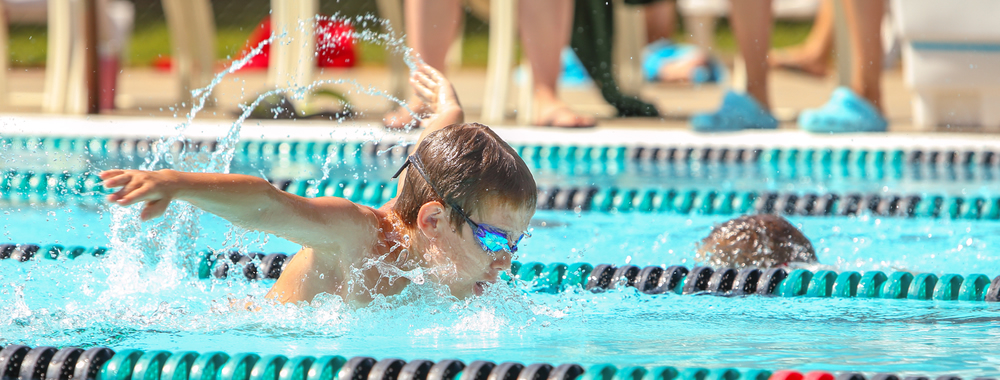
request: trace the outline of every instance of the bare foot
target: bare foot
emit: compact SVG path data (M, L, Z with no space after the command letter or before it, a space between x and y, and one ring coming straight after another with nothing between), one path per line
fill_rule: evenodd
M772 68L778 68L802 73L816 77L825 77L829 68L829 63L827 57L818 57L814 54L810 54L804 48L791 48L787 49L771 51L769 55L769 63Z
M592 117L580 115L572 111L566 104L559 101L542 108L538 117L533 124L537 126L546 126L566 128L587 128L596 126L596 119Z
M688 83L692 81L693 73L696 68L708 65L708 56L701 52L696 52L689 57L662 65L657 72L657 79L662 82L667 83Z
M414 116L406 109L401 106L390 111L384 115L383 120L384 126L389 129L396 129L419 128L421 125L421 119L412 117ZM419 98L414 98L407 102L408 107L419 115L422 115L428 112L427 108Z

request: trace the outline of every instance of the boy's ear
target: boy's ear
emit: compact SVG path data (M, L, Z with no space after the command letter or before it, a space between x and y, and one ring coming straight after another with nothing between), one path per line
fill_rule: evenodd
M435 237L444 232L446 228L450 228L449 215L446 211L444 205L436 201L426 203L420 207L417 218L417 228L429 237Z

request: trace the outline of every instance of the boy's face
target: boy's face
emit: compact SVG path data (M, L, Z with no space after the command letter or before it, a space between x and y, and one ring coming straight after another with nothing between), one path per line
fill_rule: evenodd
M454 266L455 273L441 277L441 282L449 287L453 295L459 298L463 298L473 295L481 295L487 283L497 282L500 272L510 270L512 255L509 251L492 252L484 251L471 226L463 220L460 235L457 231L447 233L441 238L440 245L444 254ZM510 233L509 240L514 243L522 233L526 231L534 210L521 207L513 207L505 205L484 208L483 212L475 212L469 217L476 223L489 225Z

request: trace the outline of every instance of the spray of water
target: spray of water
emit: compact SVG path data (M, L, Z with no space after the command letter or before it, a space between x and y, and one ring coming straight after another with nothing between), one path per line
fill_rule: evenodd
M257 284L250 285L229 279L226 285L231 292L224 297L227 301L212 301L212 306L206 308L201 300L194 306L179 303L165 306L157 300L167 293L173 294L180 288L195 289L219 296L218 290L190 279L198 234L200 211L186 203L176 201L158 221L141 225L138 218L140 206L111 208L111 227L108 235L113 254L104 261L107 283L98 297L100 303L106 305L104 313L113 313L121 308L155 314L196 314L199 308L215 313L233 314L226 319L239 323L254 319L244 312L246 302L260 306L255 315L274 314L284 320L309 314L308 329L315 329L312 323L331 323L342 318L343 301L335 296L322 295L309 305L274 305L259 299L265 288ZM184 134L209 100L214 89L226 77L244 66L267 45L285 37L287 33L279 32L256 46L247 54L214 77L206 87L193 91L194 102L184 121L177 126L175 135L162 137L152 145L151 154L139 168L146 170L169 168L182 171L228 173L235 154L242 126L253 110L269 96L283 94L294 100L302 100L319 87L345 84L354 93L385 98L406 107L404 102L377 88L349 79L320 80L305 84L292 84L266 91L242 107L242 112L217 141L214 151L190 150ZM516 324L527 322L521 316L537 314L517 307L491 305L456 301L445 288L426 280L430 277L455 276L454 264L426 269L415 265L416 260L405 255L403 261L390 263L377 259L366 260L359 268L351 268L354 275L348 282L352 287L361 284L361 272L374 267L384 276L380 281L392 282L404 279L412 284L402 295L387 298L366 289L375 301L370 309L375 310L407 304L423 307L471 310L476 320L484 319L483 312ZM365 14L346 21L367 28L353 35L355 39L381 45L404 57L404 61L412 70L416 60L386 21ZM234 226L230 230L220 251L236 250L245 252L251 249L243 243L248 235L257 234L257 241L266 240L266 234L248 231ZM508 304L513 300L523 300L519 293L504 292L505 286L491 288L486 298ZM333 154L324 159L321 182L329 178L331 168L340 165ZM319 17L308 22L345 20L337 15L329 18ZM135 299L146 299L146 306L134 307ZM394 240L407 246L409 237L401 236ZM368 26L379 26L388 32L373 32ZM505 324L489 323L491 329ZM139 318L144 326L149 318ZM320 329L333 334L339 333L328 329ZM172 322L149 322L155 324ZM180 284L195 284L189 287Z

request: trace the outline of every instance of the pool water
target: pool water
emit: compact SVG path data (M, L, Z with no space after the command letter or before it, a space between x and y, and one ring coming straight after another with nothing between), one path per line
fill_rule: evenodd
M483 297L465 301L439 298L433 285L411 286L405 293L360 309L352 309L329 297L311 305L276 306L265 304L260 312L246 312L230 306L232 299L261 298L273 281L248 282L235 275L226 280L197 280L184 265L149 265L139 273L139 285L121 286L129 261L112 255L104 258L83 257L73 260L0 261L0 316L0 344L27 343L34 345L102 345L125 348L322 355L331 354L440 360L448 358L549 362L612 363L618 365L811 369L911 373L952 373L967 377L996 374L1000 354L992 349L1000 306L989 303L864 299L767 298L755 296L740 298L673 294L649 296L628 288L597 294L579 290L553 294L532 293L526 289L495 286ZM998 244L1000 223L987 222L860 218L791 218L813 240L820 261L841 270L905 270L943 274L1000 273L1000 261L991 253ZM694 264L694 243L725 217L696 215L576 213L571 211L539 211L532 222L533 234L518 254L521 261L601 263L647 265ZM3 241L106 245L112 217L108 211L69 207L27 207L2 210ZM198 247L245 246L249 251L295 252L297 245L253 232L237 239L228 222L203 214L195 242ZM164 252L165 257L191 257L195 252Z
M575 289L557 294L533 293L526 284L492 286L484 296L462 301L444 297L434 284L412 285L401 295L380 299L366 308L350 308L334 297L322 297L310 305L273 305L261 300L273 281L248 281L237 275L224 279L196 279L194 265L201 249L295 253L300 247L277 237L235 228L220 218L177 207L172 217L138 225L136 205L126 213L89 197L66 196L51 204L0 203L0 242L97 246L112 245L113 251L107 257L28 261L0 260L0 344L106 346L121 349L257 352L261 354L371 356L378 358L476 360L657 366L883 372L910 374L953 374L965 377L1000 376L1000 351L993 350L1000 305L978 302L819 298L721 297L702 295L646 295L627 287L598 294ZM562 161L528 159L539 185L812 192L843 192L994 196L1000 168L971 165L841 166L696 162ZM942 274L1000 274L1000 221L886 218L863 214L856 217L789 217L812 241L822 266L839 271L906 271ZM695 244L728 216L557 211L538 211L531 223L533 237L525 241L516 259L522 262L696 266ZM386 181L402 161L389 155L328 161L270 157L251 159L237 155L229 171L276 179L316 179ZM140 157L114 157L0 146L0 159L11 169L54 173L140 167ZM262 309L251 313L233 305L252 301Z

